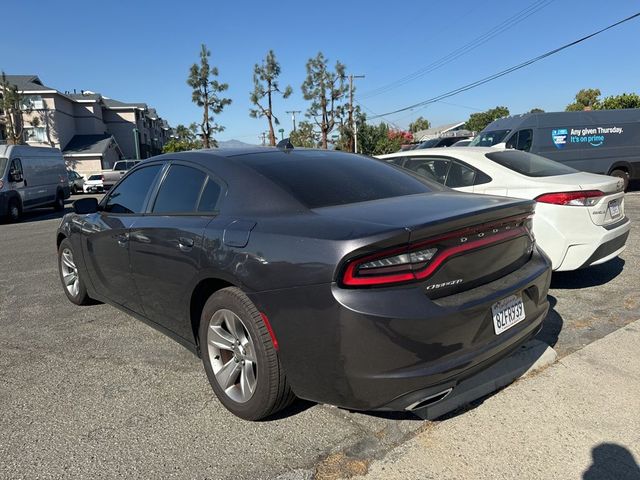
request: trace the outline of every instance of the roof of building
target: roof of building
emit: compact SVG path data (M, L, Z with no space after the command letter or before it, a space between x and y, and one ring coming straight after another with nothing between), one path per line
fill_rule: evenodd
M109 108L135 108L146 109L148 104L142 103L133 103L123 102L110 98L103 97L103 101L105 105Z
M75 135L63 150L63 154L68 156L72 155L85 154L103 155L111 143L116 141L111 134L92 134L90 135Z
M465 122L457 122L455 123L447 124L434 127L427 129L418 131L414 133L414 138L418 138L430 135L438 135L446 132L453 129L461 126L465 124Z
M83 92L79 93L65 93L64 95L68 98L78 101L88 100L95 101L102 99L101 94L92 92Z
M55 91L56 89L46 86L41 81L38 76L34 75L5 75L8 82L16 86L19 91Z

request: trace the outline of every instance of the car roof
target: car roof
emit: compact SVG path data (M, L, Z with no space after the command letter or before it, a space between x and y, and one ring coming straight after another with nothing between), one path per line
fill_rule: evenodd
M134 169L144 168L148 163L175 161L181 161L197 165L212 173L214 177L230 184L240 185L244 188L229 189L223 207L226 214L235 214L239 215L279 213L308 211L310 210L289 193L267 179L251 166L258 162L270 163L281 159L305 161L310 155L333 156L354 155L340 151L298 148L290 149L282 149L274 147L247 147L245 148L206 149L164 154L146 159L134 167ZM256 202L256 198L262 200Z

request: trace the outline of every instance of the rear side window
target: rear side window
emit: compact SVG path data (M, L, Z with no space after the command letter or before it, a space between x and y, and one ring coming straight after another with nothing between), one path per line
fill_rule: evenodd
M214 212L216 211L221 192L221 188L219 184L214 181L209 177L204 189L201 194L198 206L198 212Z
M476 174L475 170L467 166L457 162L452 162L446 181L446 186L453 188L468 187L474 185Z
M87 179L90 180L102 180L103 178L104 177L100 174L94 174L96 175L92 175Z
M294 151L286 154L282 153L254 154L245 156L243 160L247 165L280 187L309 208L319 208L429 192L437 188L382 161L359 155L355 155L332 151Z
M495 162L511 170L526 176L533 177L541 177L563 175L575 173L579 171L565 165L537 155L517 150L502 151L487 153L486 157Z
M207 175L200 170L182 165L172 165L169 170L160 188L154 204L153 213L191 213L196 212L198 200Z
M122 180L108 196L104 207L104 211L108 212L124 214L141 213L148 193L161 167L160 165L152 165L135 171Z

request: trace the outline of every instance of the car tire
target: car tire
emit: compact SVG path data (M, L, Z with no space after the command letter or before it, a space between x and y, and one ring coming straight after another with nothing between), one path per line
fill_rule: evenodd
M626 192L628 188L630 179L630 177L629 173L624 170L619 169L615 169L608 175L620 178L622 178L624 182L623 189Z
M66 295L71 302L77 305L88 305L94 303L87 293L86 285L80 276L74 256L74 252L71 243L68 239L64 239L60 244L58 251L58 269L61 282Z
M9 223L15 223L20 221L21 216L22 212L21 203L19 199L14 197L9 200L8 205L7 215L7 219Z
M260 313L248 297L239 289L235 287L220 289L208 299L202 311L199 330L200 348L205 371L216 396L227 409L238 417L248 420L259 420L280 411L291 403L295 397L289 386L268 329Z
M55 201L53 205L54 210L58 212L63 211L65 207L64 200L64 195L61 191L57 191L56 197Z

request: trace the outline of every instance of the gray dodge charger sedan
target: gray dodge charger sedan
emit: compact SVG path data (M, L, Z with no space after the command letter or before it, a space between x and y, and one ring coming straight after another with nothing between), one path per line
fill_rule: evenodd
M300 149L259 148L243 150L207 150L161 155L136 165L100 202L88 197L75 202L75 212L65 216L56 234L60 276L67 298L79 305L104 301L164 332L200 356L214 393L231 412L245 419L260 419L281 410L297 397L358 410L420 410L455 395L459 384L511 352L539 330L548 310L549 261L536 247L531 231L532 201L458 193L368 157L337 152Z

